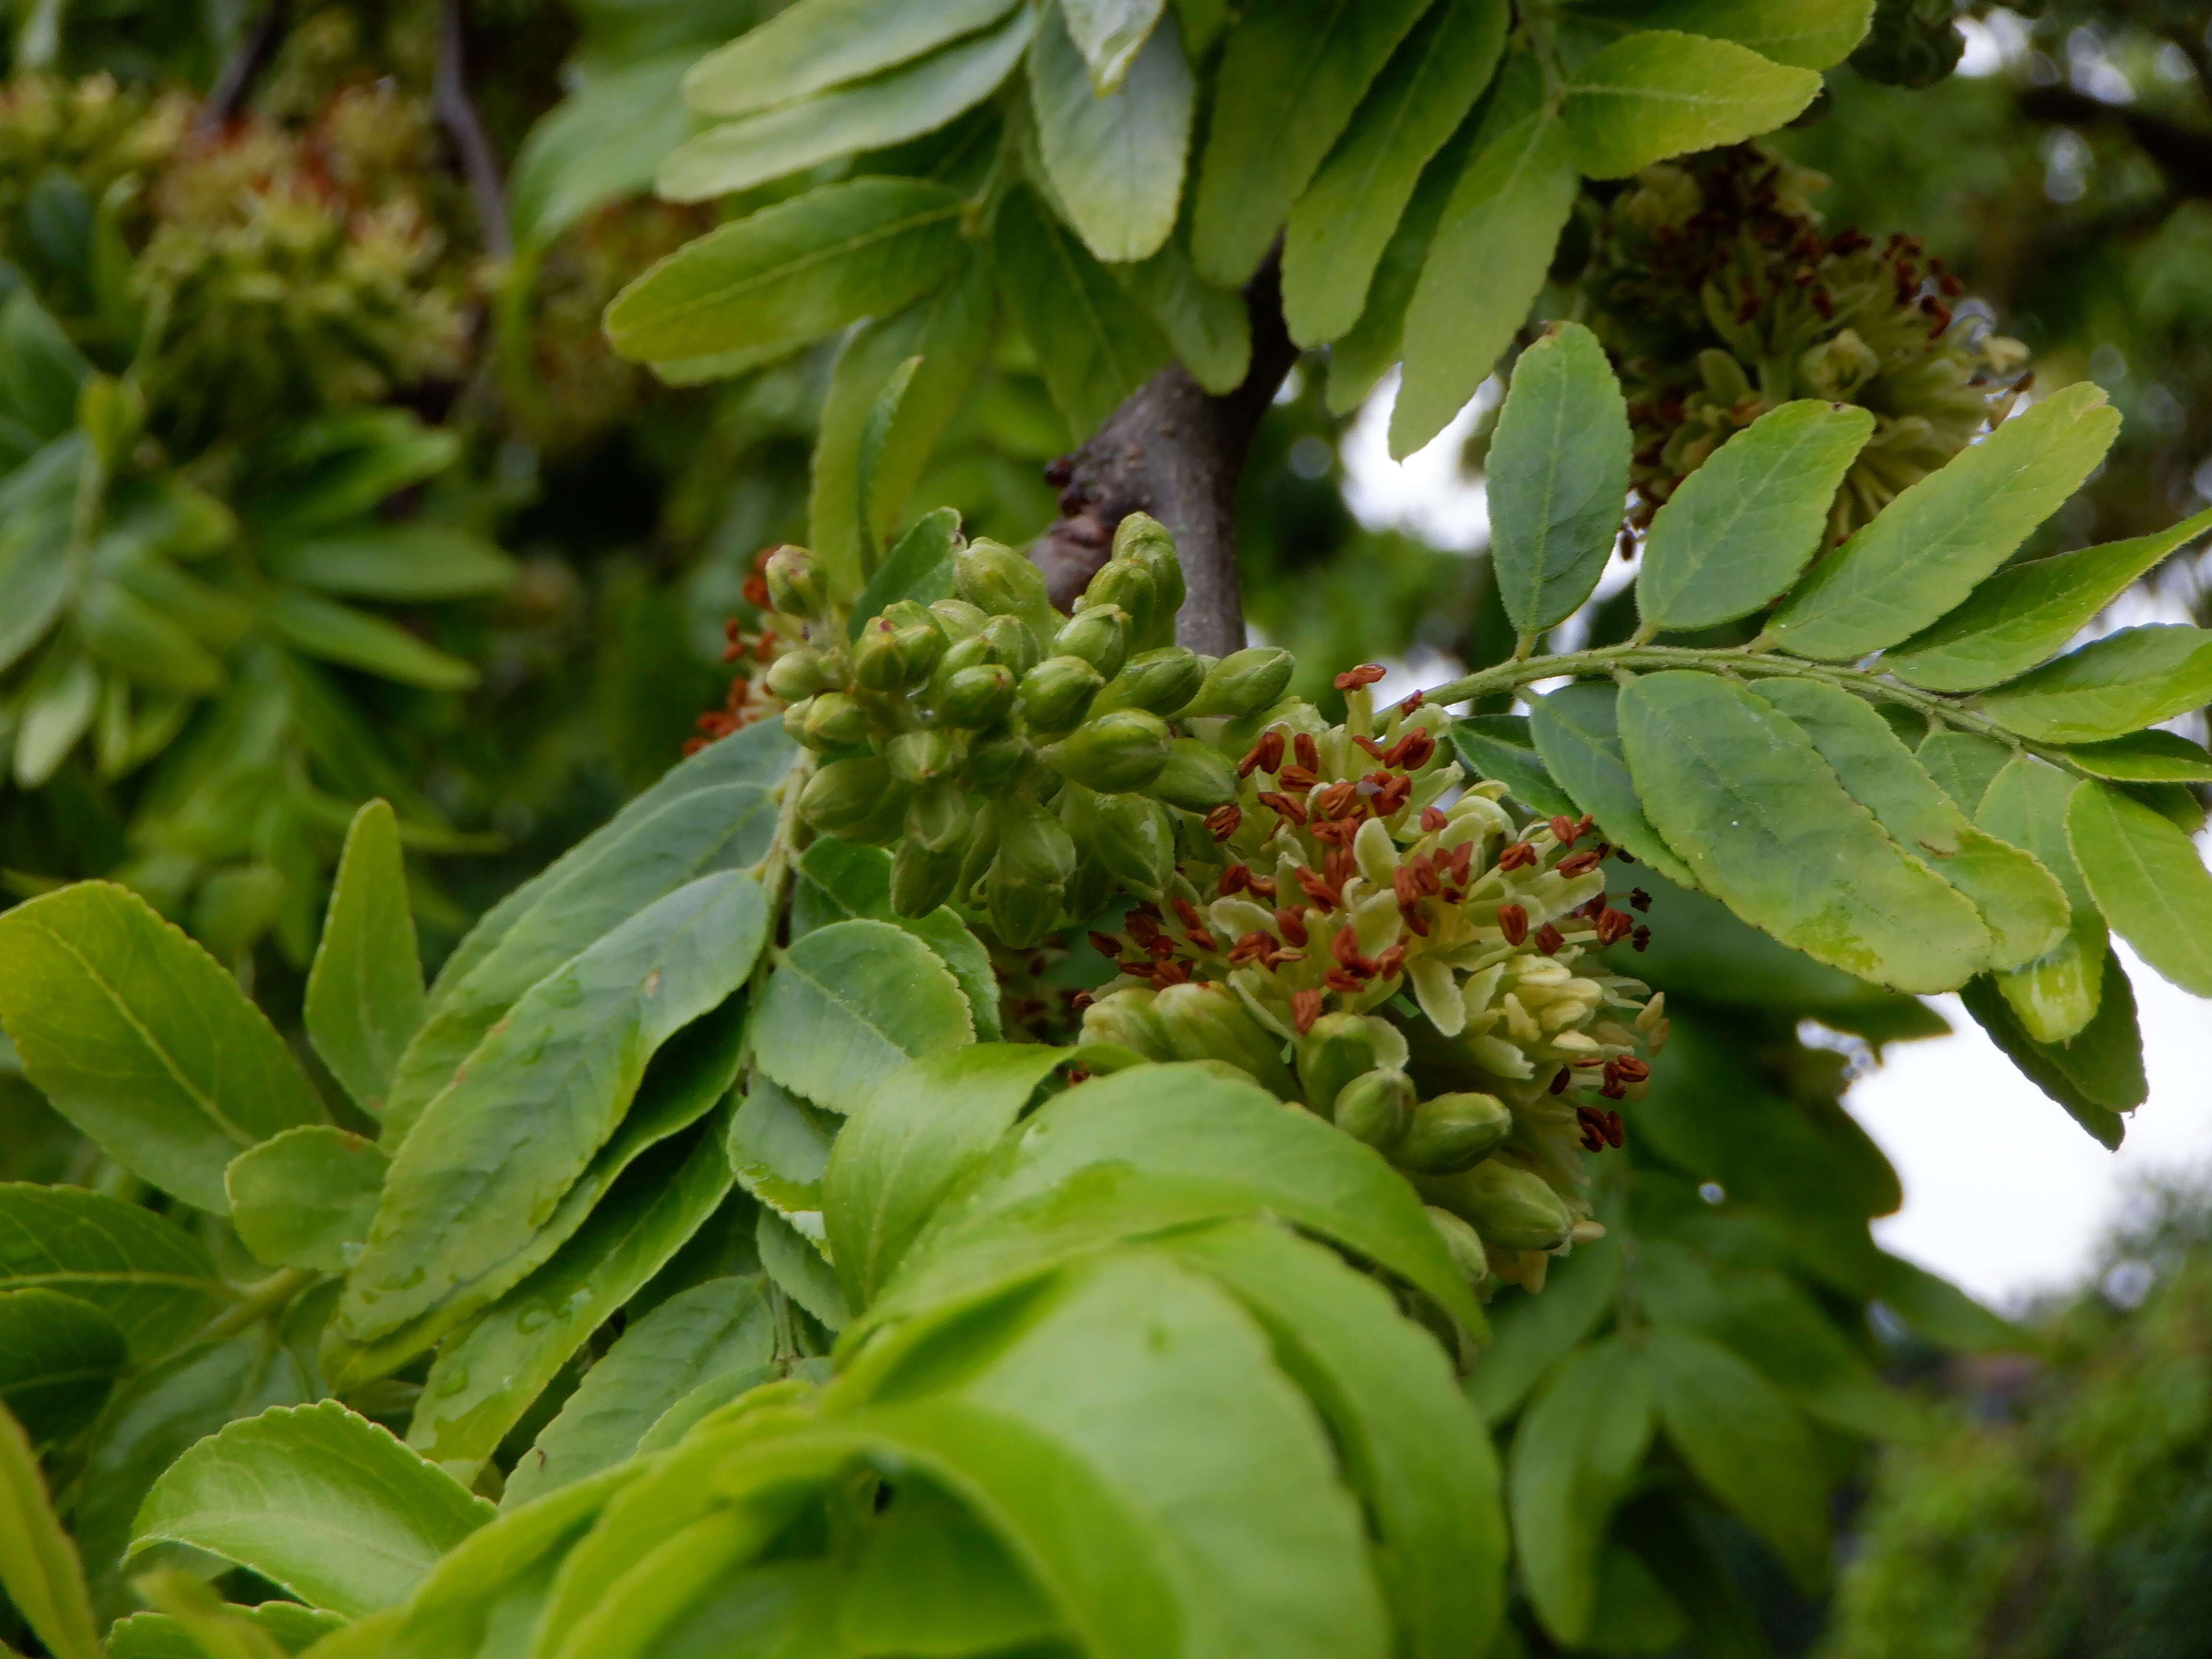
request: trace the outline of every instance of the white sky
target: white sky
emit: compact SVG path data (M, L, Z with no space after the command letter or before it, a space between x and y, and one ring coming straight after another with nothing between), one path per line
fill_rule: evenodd
M2108 1154L2004 1059L1951 996L1932 1000L1954 1028L1949 1037L1892 1047L1887 1064L1854 1084L1845 1103L1899 1169L1906 1200L1901 1212L1875 1224L1881 1243L1998 1306L2014 1309L2036 1294L2078 1283L2092 1265L2097 1243L2136 1182L2148 1174L2212 1168L2212 1005L2170 987L2120 946L2136 993L2144 1036L2150 1098L2132 1117L2120 1152ZM1400 526L1440 546L1474 551L1488 541L1483 490L1459 477L1459 450L1482 398L1427 447L1399 464L1389 459L1385 436L1395 379L1379 386L1343 445L1351 507L1370 526ZM1419 653L1377 688L1379 702L1452 677L1456 666L1433 653ZM1628 568L1614 562L1601 592L1628 580Z

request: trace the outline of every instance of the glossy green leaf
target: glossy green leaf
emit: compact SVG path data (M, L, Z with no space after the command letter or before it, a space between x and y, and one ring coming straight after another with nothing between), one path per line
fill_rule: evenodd
M952 0L918 8L893 0L802 0L700 59L684 82L684 96L703 114L731 118L787 102L907 62L959 37L988 27L1010 10L1014 0Z
M1165 0L1062 0L1058 9L1070 37L1087 64L1095 90L1102 96L1109 94L1119 86L1167 9Z
M2064 750L2067 761L2093 775L2125 782L2212 782L2212 754L2202 745L2166 730L2145 730L2097 743L2070 745Z
M1973 690L1997 684L2039 665L2061 649L2130 585L2176 550L2212 529L2212 510L2158 533L2010 566L1986 580L1957 609L1883 655L1881 669L1909 684L1939 691Z
M2212 997L2212 878L2191 838L2158 812L2104 784L2089 781L2075 790L2067 808L2066 831L2083 879L2106 919L2147 963L2172 982L2199 997Z
M1389 425L1389 453L1399 459L1423 447L1447 425L1488 377L1539 290L1579 185L1565 130L1556 113L1541 108L1500 131L1483 145L1462 173L1438 220L1405 314L1401 349L1406 367Z
M1050 183L1072 226L1095 257L1112 263L1140 260L1158 252L1176 226L1194 108L1194 84L1172 16L1154 28L1128 63L1117 89L1101 94L1093 85L1092 70L1055 7L1047 7L1028 57L1028 79L1040 150Z
M1346 1480L1375 1518L1381 1547L1379 1574L1407 1654L1425 1659L1485 1650L1504 1613L1505 1540L1497 1462L1482 1425L1457 1388L1446 1358L1431 1337L1406 1319L1374 1281L1352 1271L1332 1253L1265 1223L1229 1224L1164 1241L1160 1249L1213 1276L1274 1338L1279 1364L1299 1384L1327 1424L1344 1460Z
M201 1579L178 1567L158 1565L133 1579L133 1588L180 1642L185 1659L285 1659L288 1650L273 1636ZM344 1621L330 1614L333 1623L342 1626Z
M630 1327L591 1370L510 1474L501 1504L507 1513L544 1495L618 1464L635 1452L646 1431L671 1407L696 1388L719 1376L764 1365L775 1356L773 1321L757 1277L715 1279L678 1293Z
M1820 88L1820 76L1809 70L1779 65L1735 43L1668 29L1650 29L1626 36L1595 53L1571 76L1562 114L1576 166L1584 175L1620 179L1668 156L1741 142L1778 127L1804 109Z
M1753 692L1708 674L1672 671L1642 678L1620 695L1619 714L1623 745L1645 811L1668 845L1696 875L1697 885L1721 898L1739 916L1819 960L1899 990L1929 994L1961 985L1986 958L1991 942L1972 903L1891 840L1864 807L1850 799L1809 738Z
M875 521L890 492L878 490L878 468L900 415L903 401L925 360L921 353L902 359L884 381L861 425L855 467L854 509L862 570L872 575L882 550L884 538L876 532Z
M710 1120L693 1139L666 1142L638 1159L551 1259L441 1346L410 1426L409 1443L430 1458L473 1470L497 1445L582 1343L669 1261L728 1194L731 1176L716 1121Z
M166 1613L138 1613L115 1623L106 1637L107 1659L215 1659L180 1620ZM224 1618L247 1623L274 1644L275 1653L299 1654L324 1637L349 1626L348 1622L337 1615L286 1601L273 1601L252 1607L226 1606Z
M0 1407L0 1590L56 1659L102 1659L77 1550L53 1511L39 1462L21 1427L7 1410Z
M848 1651L958 1654L1018 1650L1025 1644L1047 1642L1058 1632L1058 1619L1004 1546L963 1510L915 1482L902 1483L891 1505L862 1535L850 1576L836 1591L836 1622Z
M2053 393L1902 492L1869 523L1820 562L1775 616L1765 637L1795 654L1825 660L1849 660L1900 642L1954 609L2072 494L2102 459L2119 425L2101 390L2085 381Z
M412 633L386 619L299 590L279 589L264 602L261 616L276 637L308 656L430 690L454 691L475 685L478 677L474 666L424 643Z
M1571 1647L1581 1645L1589 1629L1595 1603L1600 1552L1612 1510L1626 1493L1650 1442L1653 1423L1652 1383L1643 1354L1616 1337L1577 1351L1552 1373L1522 1418L1509 1455L1507 1488L1521 1574L1537 1618L1554 1638Z
M1488 459L1492 559L1504 609L1517 631L1531 635L1559 623L1581 606L1601 574L1621 526L1627 483L1630 438L1625 401L1603 348L1587 327L1570 322L1559 324L1521 355L1498 419Z
M227 678L222 661L178 622L114 580L94 582L71 613L77 634L92 657L141 686L186 696L202 696L220 690Z
M2067 836L2066 814L2080 780L2043 761L2025 754L2009 758L1984 787L1976 817L1979 826L2002 839L2030 850L2055 876L2067 893L2070 907L2077 915L2094 912L2094 906Z
M517 155L509 180L510 218L516 240L526 248L540 247L607 201L648 191L661 160L695 132L699 124L679 95L684 77L698 55L688 48L595 70L532 127Z
M600 829L489 911L449 957L430 993L427 1019L403 1055L385 1115L386 1142L396 1142L495 1023L534 984L653 902L701 875L750 866L766 852L777 807L769 788L787 771L794 747L775 722L763 721L712 744L672 769Z
M1503 50L1508 9L1503 0L1449 0L1435 8L1407 34L1360 104L1348 127L1290 214L1284 242L1282 285L1285 317L1293 340L1307 347L1337 338L1359 320L1376 267L1428 162L1457 129L1490 80Z
M239 1155L225 1174L232 1223L249 1250L266 1265L341 1273L351 1266L368 1237L389 1164L388 1155L371 1140L331 1125L315 1125L289 1130Z
M1971 706L2025 737L2055 743L2087 743L2121 737L2212 702L2212 630L2178 625L2152 625L2127 629L2093 641L2023 677L1974 698Z
M840 1331L850 1322L851 1313L817 1236L820 1218L811 1212L791 1216L763 1206L756 1223L756 1246L763 1267L782 1292L831 1331Z
M1872 413L1859 406L1800 399L1772 410L1730 438L1684 480L1654 517L1644 546L1636 587L1638 613L1648 628L1699 629L1757 611L1786 591L1820 546L1835 492L1875 427Z
M890 72L857 84L841 86L713 127L678 146L663 160L656 177L657 191L666 199L694 203L730 194L862 150L882 149L933 131L992 94L1014 67L1030 40L1035 13L1023 6L988 31L960 40Z
M994 244L1005 300L1034 349L1054 404L1074 433L1086 435L1101 427L1122 399L1169 358L1164 337L1109 272L1049 216L1030 189L1012 191L999 208Z
M831 924L797 939L782 955L759 1007L755 1039L757 1064L771 1077L822 1107L844 1113L855 1109L880 1079L909 1060L973 1042L974 1029L966 999L944 962L912 934L883 921L856 920Z
M811 1106L763 1075L751 1078L732 1119L727 1152L738 1182L761 1201L785 1212L823 1208L822 1184L833 1140L838 1138L843 1120L837 1115Z
M2083 1029L2095 1013L2109 957L2106 927L2075 860L2066 830L2067 811L2079 780L2040 760L2022 754L2007 761L1984 789L1976 818L1979 827L2031 852L2057 878L2067 896L2071 921L2068 934L2041 957L2014 970L1994 975L1996 983L2029 1037L2041 1042L2062 1042Z
M967 247L959 225L967 204L950 189L921 179L878 176L828 185L713 230L652 266L617 295L605 313L605 329L617 350L635 360L653 362L818 338L866 315L887 315L944 283L963 263Z
M991 344L996 318L996 282L989 259L975 257L946 284L892 315L866 322L840 348L823 407L813 463L809 544L841 592L866 590L881 600L872 609L854 608L855 623L896 597L925 597L877 591L870 573L883 540L895 531L912 489L947 425L956 416ZM860 537L860 478L863 440L870 414L901 365L920 357L878 448L871 471L867 537ZM943 592L927 594L928 599L951 596L949 579Z
M1216 396L1227 395L1243 383L1250 368L1251 324L1248 304L1240 291L1212 286L1200 279L1181 240L1170 240L1146 260L1115 267L1114 274L1130 297L1163 331L1176 356L1204 389Z
M1610 1234L1606 1238L1577 1247L1550 1267L1542 1292L1502 1295L1488 1309L1493 1334L1464 1385L1468 1398L1486 1423L1495 1427L1516 1413L1553 1366L1594 1334L1612 1309L1621 1272L1621 1249Z
M1651 1331L1645 1343L1655 1405L1668 1437L1702 1484L1741 1517L1777 1553L1802 1586L1815 1588L1826 1576L1829 1546L1826 1477L1820 1449L1799 1412L1747 1363L1703 1337L1662 1326Z
M746 978L766 937L767 913L757 884L742 872L726 872L692 882L641 912L528 992L476 1050L454 1083L431 1103L396 1154L368 1242L350 1278L338 1317L348 1335L359 1341L385 1335L489 1278L496 1279L621 1125L654 1051L685 1026L722 1003Z
M1756 695L1783 712L1813 744L1851 797L1868 808L1888 835L1972 902L1992 937L1988 965L2003 969L2019 967L2058 945L2068 927L2069 906L2063 887L2030 854L1978 828L1932 779L1872 706L1838 687L1805 679L1774 679L1757 684Z
M1603 0L1596 6L1577 9L1577 20L1630 29L1661 28L1735 42L1778 64L1810 70L1828 69L1842 62L1865 35L1874 9L1869 0Z
M1622 750L1616 687L1599 683L1580 683L1559 688L1537 702L1529 718L1530 732L1551 775L1558 781L1580 810L1593 816L1605 836L1683 887L1695 889L1700 884L1647 819Z
M860 1310L872 1301L948 1193L995 1147L1020 1115L1045 1076L1066 1057L1061 1051L1034 1045L986 1042L921 1059L890 1073L854 1111L830 1152L822 1193L828 1239L848 1305Z
M9 604L0 611L0 672L10 668L45 636L67 601L75 572L66 553L79 477L89 452L84 435L73 430L50 443L0 482L0 591L9 594Z
M839 920L866 919L886 922L915 935L936 953L963 990L979 1042L997 1042L1000 1037L1000 987L986 947L948 906L920 918L901 917L891 911L889 900L890 854L821 836L802 855L793 886L791 930L793 939Z
M512 584L518 567L514 560L485 538L450 526L426 523L401 523L356 528L291 542L276 541L262 552L274 575L321 592L351 598L396 602L447 599L501 592Z
M1969 1013L2020 1071L2066 1110L2084 1130L2109 1150L2118 1150L2125 1133L2124 1114L2148 1098L2140 1034L2131 986L2117 961L2104 967L2094 1018L2067 1042L2039 1042L2000 986L1981 977L1969 983L1960 994Z
M200 1241L145 1208L76 1187L0 1182L0 1292L39 1287L87 1302L108 1316L124 1334L133 1364L146 1364L173 1348L206 1320L222 1286L212 1261Z
M396 817L390 805L380 799L361 807L348 831L323 933L309 974L304 1004L304 1021L317 1053L359 1105L374 1115L380 1113L401 1055L422 1022L424 991Z
M1969 733L1946 730L1934 732L1922 741L1915 753L1922 766L1960 809L1970 816L1976 814L1990 783L2013 757L2013 750L1996 740Z
M94 1418L128 1360L128 1344L114 1321L92 1304L48 1288L0 1290L0 1400L36 1443L49 1444L70 1438Z
M132 892L108 883L83 883L51 893L0 915L0 1016L30 1078L65 1118L132 1173L204 1211L224 1213L222 1169L238 1151L289 1127L322 1121L325 1114L280 1036L216 961Z
M131 1553L160 1542L184 1543L253 1571L310 1605L354 1617L402 1602L441 1554L493 1516L496 1510L377 1425L333 1401L297 1407L278 1407L229 1425L179 1458L155 1485L140 1511Z
M1478 777L1505 783L1512 797L1544 816L1576 815L1580 810L1552 778L1535 747L1528 717L1506 714L1474 715L1454 722L1451 732L1454 747L1462 764Z
M901 538L876 571L854 605L848 636L856 640L864 623L898 599L909 599L926 604L952 597L955 588L953 554L961 543L959 514L952 507L939 507L922 515Z
M1224 47L1195 199L1192 247L1200 275L1221 286L1240 287L1257 267L1288 215L1398 44L1426 8L1427 0L1283 0L1243 15Z

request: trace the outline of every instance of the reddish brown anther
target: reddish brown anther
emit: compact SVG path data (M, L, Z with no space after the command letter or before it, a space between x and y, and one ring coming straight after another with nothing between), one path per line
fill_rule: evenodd
M1304 1036L1319 1018L1322 1009L1323 1000L1322 993L1310 988L1293 992L1290 999L1295 1031L1298 1035Z
M1599 943L1603 945L1611 945L1630 936L1635 925L1632 918L1626 913L1608 908L1601 912L1595 920L1595 927Z
M1404 734L1382 757L1387 764L1411 770L1419 769L1434 753L1437 746L1433 737L1424 728L1416 727Z
M1173 956L1176 949L1174 942L1164 935L1156 935L1146 943L1146 950L1153 958L1164 960Z
M1357 782L1344 781L1330 786L1316 797L1314 804L1316 811L1329 819L1341 819L1350 815L1360 805Z
M1157 911L1147 906L1133 909L1125 919L1124 926L1130 937L1141 945L1147 945L1160 935Z
M1286 764L1280 769L1277 775L1279 782L1285 789L1303 792L1311 790L1318 781L1317 775L1312 770L1302 765Z
M1342 896L1340 890L1319 874L1302 866L1295 872L1296 878L1309 898L1325 914L1342 905Z
M1454 881L1463 886L1468 883L1474 843L1468 842L1463 842L1452 848L1444 859L1444 863L1450 872ZM1453 902L1459 902L1455 896Z
M1386 981L1397 978L1402 970L1405 953L1403 945L1394 944L1384 950L1376 960L1376 975Z
M1339 968L1331 969L1324 975L1323 982L1328 988L1348 994L1356 994L1365 989L1365 981L1352 970Z
M1309 771L1318 773L1321 764L1316 741L1310 733L1300 732L1294 735L1292 747L1296 762Z
M1597 867L1602 858L1601 853L1594 848L1568 855L1555 866L1559 874L1569 878L1576 878Z
M1088 934L1089 942L1101 956L1111 960L1118 957L1121 946L1118 940L1100 932L1093 931Z
M1330 943L1330 954L1344 968L1364 978L1372 976L1376 970L1376 963L1359 952L1355 931L1348 926L1337 930Z
M1398 707L1401 714L1409 715L1417 711L1425 704L1425 691L1417 690L1401 701Z
M1620 1055L1607 1061L1603 1068L1607 1083L1634 1084L1648 1080L1651 1070L1646 1062L1632 1055Z
M1638 926L1632 935L1632 946L1637 952L1643 952L1647 949L1650 939L1650 930L1648 926Z
M1171 902L1173 906L1186 928L1198 928L1204 925L1203 916L1195 905L1188 900L1176 896Z
M1255 875L1247 877L1246 888L1259 899L1272 900L1276 895L1278 884L1272 878L1264 878Z
M1357 858L1349 848L1339 847L1331 849L1324 857L1322 863L1322 874L1332 885L1340 889L1358 873Z
M1279 908L1274 914L1278 930L1285 941L1292 945L1303 946L1309 942L1309 933L1303 920L1304 906Z
M1333 682L1336 690L1345 691L1372 685L1386 677L1387 671L1381 665L1369 664L1358 666L1337 675Z
M1607 908L1607 895L1601 892L1582 905L1576 908L1571 914L1576 917L1592 921Z
M1276 944L1272 936L1261 930L1255 930L1242 936L1229 952L1228 959L1232 965L1241 965L1255 960L1265 960Z
M1533 845L1524 841L1510 843L1502 848L1497 858L1496 867L1502 872L1509 872L1536 865L1540 856Z
M1164 989L1175 985L1188 982L1190 977L1190 964L1179 961L1168 961L1161 963L1152 971L1151 979L1155 989Z
M1231 802L1216 807L1206 814L1203 823L1215 842L1224 842L1234 835L1241 824L1242 809Z
M1652 896L1640 888L1632 889L1627 902L1638 912L1648 912L1653 902Z
M1303 804L1279 791L1261 792L1258 799L1261 803L1296 825L1303 826L1309 821L1306 809Z
M1548 1092L1555 1096L1563 1095L1571 1081L1571 1070L1563 1066L1553 1076L1548 1086Z
M1386 751L1381 744L1370 737L1354 736L1352 741L1376 760L1383 761L1386 757Z
M1420 819L1420 827L1425 832L1432 833L1442 830L1449 824L1450 819L1439 809L1431 805L1424 808Z
M1503 904L1498 907L1496 913L1497 922L1507 944L1517 947L1526 941L1528 933L1528 921L1526 909L1519 904Z
M1414 903L1401 901L1399 908L1401 919L1407 928L1418 937L1425 938L1431 936L1431 929Z
M1079 1012L1091 1006L1096 999L1089 990L1079 990L1069 998L1069 1006L1073 1010Z
M1392 876L1392 887L1401 909L1410 908L1422 894L1420 872L1410 863L1400 866Z
M1222 896L1229 896L1244 889L1251 879L1249 867L1241 863L1228 867L1219 878L1217 888L1218 894Z
M1285 744L1282 732L1272 730L1264 734L1240 762L1237 774L1241 778L1249 777L1255 769L1274 773L1282 763Z
M1410 795L1413 781L1409 775L1401 775L1390 779L1380 787L1374 799L1374 809L1377 816L1389 817L1397 812L1406 805Z
M1632 865L1638 862L1626 848L1615 848L1613 854L1620 863Z
M1564 937L1554 925L1547 923L1538 930L1534 937L1537 948L1545 954L1555 954L1564 947Z

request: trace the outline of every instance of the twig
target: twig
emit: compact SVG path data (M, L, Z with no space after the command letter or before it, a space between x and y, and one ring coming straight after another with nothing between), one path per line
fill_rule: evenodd
M289 23L290 0L272 0L219 73L216 84L194 116L193 131L204 134L218 131L238 116L252 88L283 38Z
M506 259L513 251L504 182L498 160L467 91L463 21L463 0L441 0L438 55L433 84L433 108L453 143L476 204L486 250L496 258Z

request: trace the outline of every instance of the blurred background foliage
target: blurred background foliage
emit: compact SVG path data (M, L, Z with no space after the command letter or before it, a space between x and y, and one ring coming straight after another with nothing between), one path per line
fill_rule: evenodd
M674 79L697 52L778 8L758 0L12 0L0 114L0 905L88 875L125 879L223 956L287 1026L343 824L360 799L382 793L399 811L433 960L479 911L676 760L729 686L725 635L762 550L806 534L811 455L835 343L679 386L613 357L599 333L601 307L637 270L725 216L817 181L803 177L711 208L659 204L645 192L659 155L689 134ZM1869 513L2017 396L2094 377L2127 416L2118 450L2057 529L2063 545L2145 532L2212 501L2212 46L2201 3L2051 4L2043 14L1881 0L1875 34L1805 121L1772 140L1593 188L1578 207L1538 313L1590 320L1636 387L1638 488L1652 507L1729 432L1789 396L1849 397L1875 409L1884 434L1848 500ZM2212 1261L2200 1200L2173 1200L2160 1224L2118 1242L2101 1288L2045 1316L2036 1358L1937 1362L1923 1335L1969 1349L2014 1340L1932 1279L1815 1286L1843 1309L1875 1296L1903 1313L1863 1346L1954 1427L1892 1448L1871 1474L1832 1617L1796 1593L1757 1545L1663 1480L1642 1500L1658 1538L1689 1535L1729 1585L1720 1653L2159 1656L2202 1653L2212 1523ZM1261 431L1242 488L1239 556L1254 628L1298 653L1309 696L1357 660L1493 662L1513 647L1482 557L1479 497L1489 397L1445 440L1468 505L1459 520L1361 520L1379 410L1332 408L1318 353L1295 368ZM1854 1137L1838 1105L1852 1055L1941 1028L1919 1004L1791 981L1720 918L1684 916L1638 964L1710 1039L1674 1056L1681 1098L1784 1099L1820 1133ZM971 532L1024 543L1056 512L1045 465L1074 444L1018 330L1006 329L910 500L958 507ZM1794 1152L1690 1131L1632 1138L1624 1232L1723 1249L1730 1226L1803 1224L1832 1182L1814 1129ZM87 1146L46 1114L0 1051L0 1176L107 1183ZM1681 1639L1681 1609L1624 1613L1607 1651L1663 1651ZM2203 571L2185 556L2139 601L2212 621ZM1566 626L1595 642L1631 632L1635 618L1613 591ZM1835 1195L1852 1237L1894 1195L1869 1144L1871 1195ZM1806 1014L1844 1036L1803 1041Z

